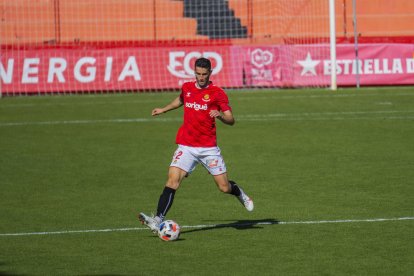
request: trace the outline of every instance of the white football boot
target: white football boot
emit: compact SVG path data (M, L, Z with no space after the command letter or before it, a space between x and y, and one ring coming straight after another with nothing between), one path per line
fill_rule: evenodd
M253 211L254 207L254 204L252 199L246 194L245 194L243 190L239 187L241 194L240 192L240 196L237 197L241 204L249 211Z
M159 225L161 221L158 217L153 217L145 215L147 214L141 213L140 213L138 217L142 224L146 225L154 234L157 234L159 229Z

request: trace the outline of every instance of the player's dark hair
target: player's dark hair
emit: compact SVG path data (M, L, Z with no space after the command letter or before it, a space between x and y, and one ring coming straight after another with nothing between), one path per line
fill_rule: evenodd
M195 67L199 67L209 69L207 70L211 71L211 63L209 59L202 57L200 58L198 58L195 62Z

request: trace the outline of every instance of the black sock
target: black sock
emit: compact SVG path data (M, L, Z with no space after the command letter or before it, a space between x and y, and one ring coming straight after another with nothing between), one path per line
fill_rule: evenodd
M229 180L229 183L231 187L231 192L229 193L236 196L240 196L241 192L237 184L235 184L237 183L231 180Z
M160 196L157 208L157 213L156 215L162 219L163 221L168 211L172 205L174 198L174 197L176 190L173 189L168 187L165 187L161 195Z

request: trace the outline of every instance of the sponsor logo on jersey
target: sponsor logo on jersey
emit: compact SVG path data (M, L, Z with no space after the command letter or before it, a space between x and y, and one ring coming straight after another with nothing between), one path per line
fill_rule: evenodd
M188 102L184 105L188 108L190 108L196 110L196 111L201 110L207 110L209 105L205 104L202 105L195 102L191 103Z

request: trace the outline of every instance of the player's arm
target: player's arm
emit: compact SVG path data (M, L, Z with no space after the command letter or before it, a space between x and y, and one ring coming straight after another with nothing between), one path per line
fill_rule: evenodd
M154 116L162 114L175 109L181 107L183 104L180 97L179 96L176 98L170 103L164 107L162 108L156 108L152 110L152 116Z
M231 110L226 110L228 111L221 112L217 110L211 110L210 112L210 116L220 120L221 121L225 124L230 125L234 125L235 121L233 114Z

